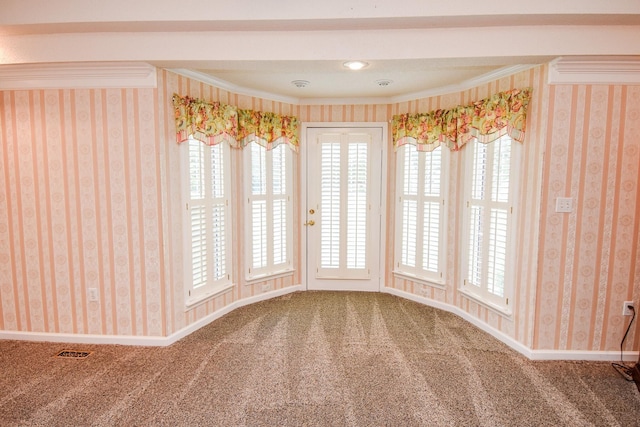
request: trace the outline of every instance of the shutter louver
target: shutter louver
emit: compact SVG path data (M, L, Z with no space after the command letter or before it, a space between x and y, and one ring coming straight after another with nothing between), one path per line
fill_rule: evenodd
M193 282L193 287L196 288L207 284L207 239L206 212L204 206L191 206L190 210L191 222L191 255Z
M340 161L340 143L336 142L324 142L321 147L321 260L320 264L322 268L340 268L340 213L341 190Z
M367 246L366 248L367 212L368 203L367 200L367 143L350 143L348 151L347 180L347 204L346 261L347 268L356 269L362 269L366 267L366 262Z

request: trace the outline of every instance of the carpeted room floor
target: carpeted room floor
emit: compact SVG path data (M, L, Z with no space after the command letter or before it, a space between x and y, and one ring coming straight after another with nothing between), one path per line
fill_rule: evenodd
M532 362L455 315L387 294L344 292L299 292L238 309L167 348L83 345L0 341L0 425L5 426L117 426L565 426L640 426L640 395L634 383L625 381L608 363L584 362ZM82 360L55 358L55 354L67 348L94 352Z

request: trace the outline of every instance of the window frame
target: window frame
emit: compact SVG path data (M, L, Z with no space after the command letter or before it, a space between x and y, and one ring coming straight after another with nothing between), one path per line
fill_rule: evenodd
M232 231L234 226L232 222L230 194L231 196L231 156L229 144L225 142L210 146L191 137L180 146L180 156L182 184L183 220L184 287L185 308L188 309L233 287L232 254L234 253L233 246ZM224 261L224 270L226 274L218 279L208 279L205 284L196 287L194 280L192 239L192 208L198 203L191 196L191 182L190 145L198 143L204 148L204 164L208 165L203 168L204 178L205 200L202 204L207 210L205 220L209 226L213 220L213 214L211 210L214 206L213 197L209 197L212 191L211 170L211 153L213 149L220 149L222 153L223 175L223 196L218 198L224 203L223 220L225 225L224 234L224 251L226 255ZM214 257L212 240L207 239L207 245L208 263Z
M395 222L394 275L433 286L444 287L446 283L447 245L448 201L449 180L447 175L450 168L450 152L445 146L437 147L441 154L440 177L440 196L425 196L424 192L425 178L425 165L426 159L433 151L429 152L419 151L412 145L406 144L398 148L396 158L396 196L395 207L396 217ZM425 203L429 200L433 201L437 200L440 207L440 217L438 233L438 266L437 271L428 270L423 268L424 244L421 250L418 244L424 238L418 234L419 225L423 223ZM404 234L403 214L404 210L404 201L407 197L411 200L416 200L416 226L414 230L416 234L416 259L415 266L407 265L402 262L403 257L402 250ZM405 175L405 160L408 150L415 150L418 156L416 183L417 187L415 196L411 196L404 193Z
M485 144L487 148L487 162L490 166L487 171L484 191L485 199L472 199L473 173L473 167L475 148L481 143L476 140L470 141L464 149L464 202L462 218L461 249L462 258L461 263L461 279L459 290L465 295L503 315L510 316L513 312L513 295L515 284L515 269L517 258L516 250L518 210L517 202L520 196L522 175L521 161L522 157L522 149L521 144L512 139L509 135L505 135L500 138L511 138L508 200L505 202L491 201L493 173L493 156L498 140ZM487 280L488 271L486 265L489 258L488 242L483 242L482 259L482 283L475 285L469 282L471 231L471 211L473 206L479 206L488 209L498 209L506 213L507 222L503 295L499 296L489 291ZM491 215L485 215L481 227L485 230L490 229Z
M294 271L293 266L293 184L293 151L287 144L280 144L272 149L268 150L262 145L253 141L243 148L244 176L243 174L244 186L245 222L244 227L245 241L244 262L244 275L248 283L288 274ZM253 235L253 202L264 199L267 213L266 230L266 265L257 268L253 267L254 244ZM285 232L286 252L284 263L274 264L273 235L273 202L278 199L285 201L286 228ZM253 167L252 163L253 157L252 147L260 147L264 150L265 158L265 195L252 195ZM284 179L286 184L284 194L273 194L273 154L276 149L283 150L285 169Z

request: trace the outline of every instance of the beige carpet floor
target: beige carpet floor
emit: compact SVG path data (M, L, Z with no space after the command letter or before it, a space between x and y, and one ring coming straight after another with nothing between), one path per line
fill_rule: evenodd
M0 341L0 426L367 426L640 426L640 395L634 383L625 381L608 363L582 362L531 362L455 315L386 294L342 292L299 292L238 309L171 346L163 348L58 344ZM88 350L94 353L82 360L53 357L62 349Z

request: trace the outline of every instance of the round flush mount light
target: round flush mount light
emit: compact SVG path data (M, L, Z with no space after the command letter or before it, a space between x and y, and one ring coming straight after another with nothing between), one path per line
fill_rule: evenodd
M295 86L299 88L303 88L308 86L310 83L309 81L305 80L293 80L291 83Z
M343 65L351 70L359 70L364 68L368 66L369 64L363 61L359 61L355 60L357 61L348 61L343 63Z
M387 79L382 79L374 81L376 84L382 87L385 87L391 85L393 82L393 80Z

